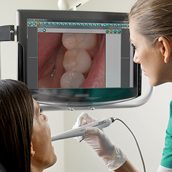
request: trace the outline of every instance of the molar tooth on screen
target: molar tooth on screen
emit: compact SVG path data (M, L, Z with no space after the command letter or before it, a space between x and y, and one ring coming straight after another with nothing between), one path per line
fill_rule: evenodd
M96 46L97 42L97 38L96 34L82 33L64 33L62 37L62 41L65 48L71 50L69 49L73 49L77 48L89 50L94 48Z
M83 83L85 79L83 74L81 72L71 71L67 71L69 72L65 72L62 76L60 80L60 84L61 88L77 88L81 87L81 86Z
M84 49L70 49L72 50L67 50L64 56L63 65L65 70L68 71L74 71L83 73L83 74L88 72L91 66L91 58L88 52Z

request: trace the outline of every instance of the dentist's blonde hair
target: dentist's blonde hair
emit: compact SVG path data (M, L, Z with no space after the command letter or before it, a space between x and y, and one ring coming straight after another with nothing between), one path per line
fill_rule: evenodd
M131 10L129 14L129 22L133 22L135 26L136 31L143 35L148 39L151 41L152 41L161 36L164 36L170 38L172 35L172 0L137 0L136 2L131 9Z

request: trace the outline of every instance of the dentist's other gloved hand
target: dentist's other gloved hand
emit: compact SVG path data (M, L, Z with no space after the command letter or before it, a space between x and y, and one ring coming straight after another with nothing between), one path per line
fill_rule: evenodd
M115 170L122 166L126 161L126 157L120 149L113 145L106 135L105 135L103 131L98 128L94 127L88 127L85 134L84 138L83 138L85 142L93 148L98 155L98 156L102 158L105 164L110 171L114 171ZM81 126L95 121L95 119L94 119L87 114L85 113L83 113L79 116L78 116L77 120L73 128L76 128Z

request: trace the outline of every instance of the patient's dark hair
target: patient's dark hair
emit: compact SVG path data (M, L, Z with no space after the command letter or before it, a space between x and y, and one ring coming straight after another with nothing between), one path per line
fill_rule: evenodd
M33 116L34 112L33 101L32 96L29 90L25 84L19 81L6 79L8 80L0 80L0 163L4 168L7 172L30 172L30 148L31 138L33 123Z

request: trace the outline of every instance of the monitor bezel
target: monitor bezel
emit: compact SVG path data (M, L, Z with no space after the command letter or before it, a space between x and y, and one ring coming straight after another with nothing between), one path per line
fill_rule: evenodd
M102 21L111 22L122 22L120 21L128 22L128 13L110 12L106 12L84 11L76 11L40 10L17 10L18 16L17 36L18 46L18 80L25 82L27 85L27 66L26 62L27 56L27 19L35 18L40 19L48 19L62 21L68 21L97 22L104 22ZM137 97L141 96L141 72L139 64L134 64L134 88L112 88L116 93L110 99L105 97L109 92L110 94L112 90L106 93L107 88L104 88L104 90L96 88L100 99L94 100L94 93L91 98L92 99L88 99L87 95L85 98L84 94L88 95L88 92L92 91L93 93L94 88L84 89L39 89L41 88L35 89L31 89L34 98L41 102L50 102L64 104L66 107L67 105L74 106L81 106L96 105L96 106L109 103L113 103L130 100ZM123 96L118 96L121 94ZM64 95L66 96L64 99Z

